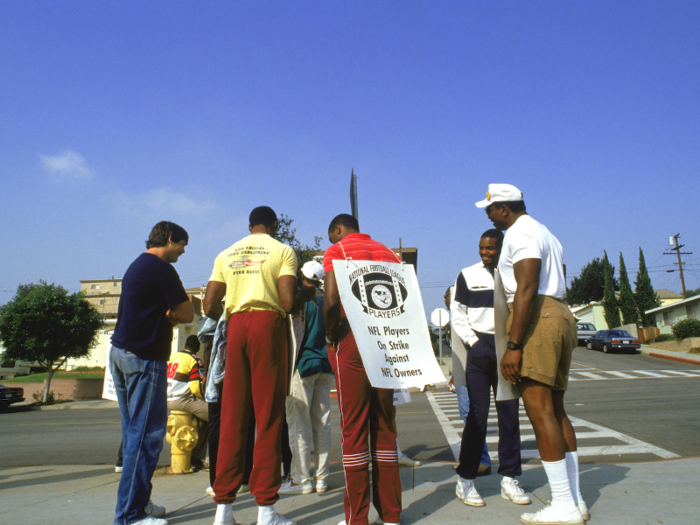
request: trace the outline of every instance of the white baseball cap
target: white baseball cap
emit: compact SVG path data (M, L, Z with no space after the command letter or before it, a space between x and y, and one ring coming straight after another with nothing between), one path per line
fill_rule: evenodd
M320 282L323 281L325 273L322 265L318 261L312 260L305 263L302 267L301 272L307 279Z
M476 203L476 207L481 208L485 208L493 203L500 202L504 202L523 201L523 193L516 187L509 184L489 184L486 199Z

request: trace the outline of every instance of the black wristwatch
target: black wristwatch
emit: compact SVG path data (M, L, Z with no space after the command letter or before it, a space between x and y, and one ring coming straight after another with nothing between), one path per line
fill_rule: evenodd
M522 345L509 341L507 344L507 349L512 350L522 350Z

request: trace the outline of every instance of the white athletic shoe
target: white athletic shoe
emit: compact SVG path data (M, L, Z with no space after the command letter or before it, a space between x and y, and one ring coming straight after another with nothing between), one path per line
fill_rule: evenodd
M165 507L155 505L150 499L148 504L144 509L147 514L152 517L156 518L160 518L165 515L166 511Z
M466 480L461 477L456 486L456 496L467 505L477 507L482 507L486 505L477 491L472 480Z
M142 519L132 523L131 525L169 525L166 519L156 518L148 516L148 517Z
M304 495L313 493L314 489L312 484L309 482L302 484L297 484L292 482L288 482L281 486L277 493L282 494L304 494Z
M217 507L214 523L214 525L236 525L236 522L233 516L232 504L228 503L229 504L218 504Z
M242 494L250 492L250 489L248 484L242 484L239 489L238 488L237 494Z
M115 466L115 473L122 473L123 469L123 466Z
M579 511L581 512L583 520L586 521L590 520L590 513L586 503L581 499L580 498L578 505Z
M421 465L421 462L413 459L409 457L405 454L401 454L398 458L398 462L399 466L412 467L416 467Z
M214 495L215 497L215 493L212 486L209 486L205 491L205 493L213 497Z
M264 519L261 523L260 518L259 514L257 525L296 525L295 521L291 519L286 519L283 515L279 514L275 511L274 511L266 517Z
M562 511L561 509L554 507L551 504L534 513L528 513L521 515L521 522L526 525L583 525L584 523L581 513L578 507L574 507L569 511Z
M501 482L501 497L504 499L509 500L518 505L526 505L531 503L530 499L519 485L518 481L513 479L503 479Z
M327 483L325 479L318 479L316 482L316 486L315 488L317 493L323 493L327 491L328 487Z

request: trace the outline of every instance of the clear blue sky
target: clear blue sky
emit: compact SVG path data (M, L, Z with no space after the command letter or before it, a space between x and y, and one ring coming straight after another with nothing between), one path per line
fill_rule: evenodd
M700 1L419 2L415 1L250 1L0 1L0 227L2 234L0 304L12 299L18 284L44 279L77 291L81 279L121 277L157 220L174 220L190 232L190 245L176 267L187 288L207 283L215 255L247 232L247 213L262 203L294 218L300 240L311 243L315 234L325 236L331 217L349 210L350 168L358 175L361 229L387 245L418 247L420 279L426 310L441 306L441 295L460 269L477 261L478 236L492 225L474 203L484 197L489 182L509 182L522 189L530 214L548 226L563 244L570 276L606 249L615 267L621 250L633 281L641 245L655 286L680 291L678 272L666 273L675 259L667 254L669 236L679 233L687 249L687 288L700 288L700 233L697 228L700 175Z

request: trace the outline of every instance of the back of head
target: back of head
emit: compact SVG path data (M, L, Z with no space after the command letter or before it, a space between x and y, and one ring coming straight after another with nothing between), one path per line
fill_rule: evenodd
M188 242L188 234L184 228L174 223L167 221L161 221L154 226L146 243L147 249L166 246L168 245L168 240L174 243L182 241Z
M193 353L195 354L199 351L200 345L200 343L197 336L195 335L191 335L187 337L185 344L185 349L189 350Z
M268 228L273 228L277 220L276 212L271 208L267 206L259 206L252 210L249 217L249 226L252 227L260 225L263 225Z
M339 214L332 220L329 226L328 231L332 231L337 226L342 226L349 230L360 232L359 223L355 217L349 214Z

